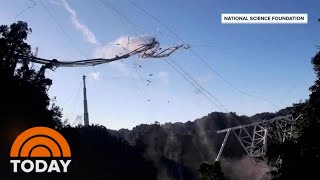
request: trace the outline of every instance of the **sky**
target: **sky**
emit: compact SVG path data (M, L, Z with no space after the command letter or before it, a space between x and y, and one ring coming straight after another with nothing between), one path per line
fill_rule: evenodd
M5 0L0 7L0 24L10 24L18 20L26 21L32 29L27 41L34 47L39 47L38 57L64 61L84 59L102 56L104 51L112 51L118 48L115 43L130 36L145 35L156 37L162 47L168 47L182 43L175 34L191 46L192 50L205 60L223 79L216 74L193 53L189 50L178 50L170 57L175 61L194 79L223 104L227 112L235 112L239 115L252 115L262 112L273 112L308 98L309 92L308 88L313 84L315 78L310 61L317 49L320 26L318 22L320 3L315 0L302 1L298 0L199 0L164 0L160 1L126 0L108 0L122 17L127 17L138 30L134 31L128 23L123 23L114 12L99 0L86 1L82 0ZM135 56L124 60L92 67L76 68L61 68L45 73L54 81L48 92L51 98L56 97L56 102L63 110L63 119L68 119L69 123L75 125L83 122L83 112L82 75L87 75L87 94L90 123L105 125L109 129L131 128L141 123L148 124L157 121L161 123L193 121L214 111L222 111L210 101L162 59L142 59ZM221 13L308 13L308 24L290 25L279 24L275 25L239 25L221 24ZM235 91L224 79L238 89L253 96L245 95ZM160 23L140 10L143 9L158 19ZM260 99L252 96L262 97L270 102ZM136 8L133 3L141 9Z

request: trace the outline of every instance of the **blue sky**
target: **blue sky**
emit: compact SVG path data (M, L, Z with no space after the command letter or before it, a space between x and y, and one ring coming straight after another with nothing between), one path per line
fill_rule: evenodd
M310 61L316 50L315 45L320 44L318 39L320 27L316 20L320 15L319 11L320 3L314 0L307 1L289 0L239 0L235 1L227 0L192 0L188 1L176 0L151 1L131 0L136 4L150 13L182 38L186 42L219 73L241 91L270 100L280 108L285 107L308 97L308 88L312 85L315 78ZM100 75L98 79L88 78L87 86L90 122L104 125L110 129L131 128L141 123L166 122L183 122L201 117L213 111L221 111L209 101L175 71L163 59L139 59L135 56L123 61L94 67L82 68L59 68L54 72L47 72L48 76L54 80L49 92L51 97L57 96L57 104L63 108L64 118L68 118L70 123L76 124L75 120L78 115L83 115L81 83L83 73L89 76L96 72ZM46 58L56 58L60 60L74 60L95 57L98 49L111 43L120 37L126 37L135 35L129 27L122 23L112 11L101 4L99 0L86 1L82 0L57 0L43 1L35 0L36 6L17 16L21 12L33 3L26 0L7 0L0 6L0 24L11 24L15 19L28 22L33 31L28 40L33 47L39 47L39 56ZM251 115L261 112L278 110L272 105L262 100L246 96L236 92L188 50L183 50L175 52L171 57L205 88L217 97L227 109L240 115ZM222 25L220 19L221 13L309 13L309 24L300 25ZM122 15L128 17L143 33L156 37L164 47L181 43L171 32L153 19L134 7L128 0L109 0L112 4L120 10ZM147 79L152 81L148 86ZM76 16L72 17L74 11Z

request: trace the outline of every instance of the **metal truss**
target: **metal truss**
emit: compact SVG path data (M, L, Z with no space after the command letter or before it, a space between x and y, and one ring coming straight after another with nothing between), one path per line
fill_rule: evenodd
M219 161L225 145L229 136L230 132L232 132L238 140L242 147L249 157L253 158L254 162L257 164L266 161L267 143L268 138L279 141L279 142L283 142L287 139L292 137L292 132L294 123L299 117L294 119L291 114L286 116L280 116L267 120L258 121L250 124L237 126L217 131L218 134L222 133L226 133L224 140L222 144L219 152L216 158L216 161Z

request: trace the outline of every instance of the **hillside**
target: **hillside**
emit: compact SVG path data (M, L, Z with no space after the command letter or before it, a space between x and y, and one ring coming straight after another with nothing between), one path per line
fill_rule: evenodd
M198 175L199 166L202 162L207 161L214 160L222 142L224 136L216 133L217 130L238 125L247 124L260 120L273 118L275 116L289 113L293 109L290 107L275 113L260 113L250 117L244 116L239 116L234 113L228 113L214 112L207 115L192 122L190 121L183 123L178 122L174 123L166 123L161 126L158 122L149 125L145 124L138 125L131 130L126 129L122 129L115 131L110 130L111 134L124 139L134 146L138 147L144 154L147 159L153 161L158 170L158 178L163 179L195 179ZM255 179L257 172L248 158L243 159L245 155L240 146L237 140L234 136L230 136L223 153L222 157L225 163L222 163L224 171L234 179ZM253 169L240 172L234 172L239 171L236 167L238 163L243 164L247 164L248 167ZM175 163L179 166L171 166L167 160ZM233 176L237 173L237 177Z

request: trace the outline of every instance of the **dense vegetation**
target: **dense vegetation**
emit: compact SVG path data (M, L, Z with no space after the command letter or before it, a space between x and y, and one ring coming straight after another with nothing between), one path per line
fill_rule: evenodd
M294 108L287 108L275 113L265 113L257 114L251 117L243 116L239 116L234 113L229 113L213 112L193 122L189 121L185 123L168 123L161 125L156 122L150 125L144 124L137 126L131 130L123 129L116 131L109 131L116 136L125 139L134 146L139 148L145 155L146 158L154 162L155 166L163 171L180 172L175 174L166 173L166 179L197 179L200 175L198 170L202 171L200 167L201 163L204 168L208 169L219 169L220 164L213 163L215 157L223 140L224 135L215 133L217 130L243 124L248 124L263 119L269 119L281 115L293 113ZM222 167L227 175L234 179L254 179L262 176L249 158L244 160L245 152L236 138L236 136L230 136L223 152L223 161L229 161L226 164L222 161ZM184 166L184 168L177 168L173 171L161 160L164 158L169 159L179 164ZM241 167L240 163L244 163L247 167ZM236 170L234 166L238 166Z
M245 152L241 151L240 145L235 137L231 136L224 150L222 164L213 161L220 147L223 137L215 132L220 129L249 123L263 119L269 119L279 115L287 114L302 115L296 126L294 138L282 144L270 144L269 158L281 157L282 161L271 174L274 179L291 179L312 177L319 179L317 172L320 159L320 142L315 139L320 128L320 51L312 60L317 77L315 84L311 89L310 100L282 110L276 113L265 113L257 114L251 117L239 116L234 113L226 113L214 112L193 122L189 121L185 123L168 123L161 125L157 122L149 125L142 124L130 130L124 129L117 131L109 130L102 126L96 125L85 127L72 127L61 121L62 111L48 96L48 90L53 81L45 77L45 71L55 67L47 66L36 67L23 58L25 56L36 55L25 41L31 30L25 22L18 22L8 26L0 26L0 33L0 96L0 175L1 179L11 179L15 178L22 179L19 174L13 174L9 156L11 144L19 134L30 127L39 126L45 126L53 128L61 132L67 140L71 147L73 160L68 174L52 174L53 179L87 178L100 179L219 179L258 179L257 171L250 161L244 158ZM48 175L40 176L25 175L23 179L48 179Z
M32 31L28 27L27 23L21 22L13 23L10 27L6 26L0 26L0 99L1 97L0 120L0 179L50 179L48 178L57 179L83 178L85 177L95 179L133 179L156 179L156 170L151 162L147 162L138 151L123 140L110 135L104 126L80 127L72 128L61 122L61 109L51 102L48 96L48 90L53 81L45 77L45 72L50 66L43 66L38 69L26 60L21 59L24 56L28 56L32 55L31 48L25 41L28 35ZM69 174L34 175L26 174L22 178L20 174L13 174L9 156L10 149L14 140L20 133L29 128L36 126L44 126L53 128L60 131L64 135L71 147L73 160Z
M282 163L277 166L277 169L272 172L273 179L320 179L319 169L320 157L320 142L317 138L320 130L320 52L319 50L312 59L312 63L316 76L316 80L313 86L310 87L311 95L310 93L309 99L304 102L295 105L295 112L296 116L301 115L301 118L297 122L295 129L293 138L281 144L273 144L269 152L269 158L273 158L276 156L281 157Z

